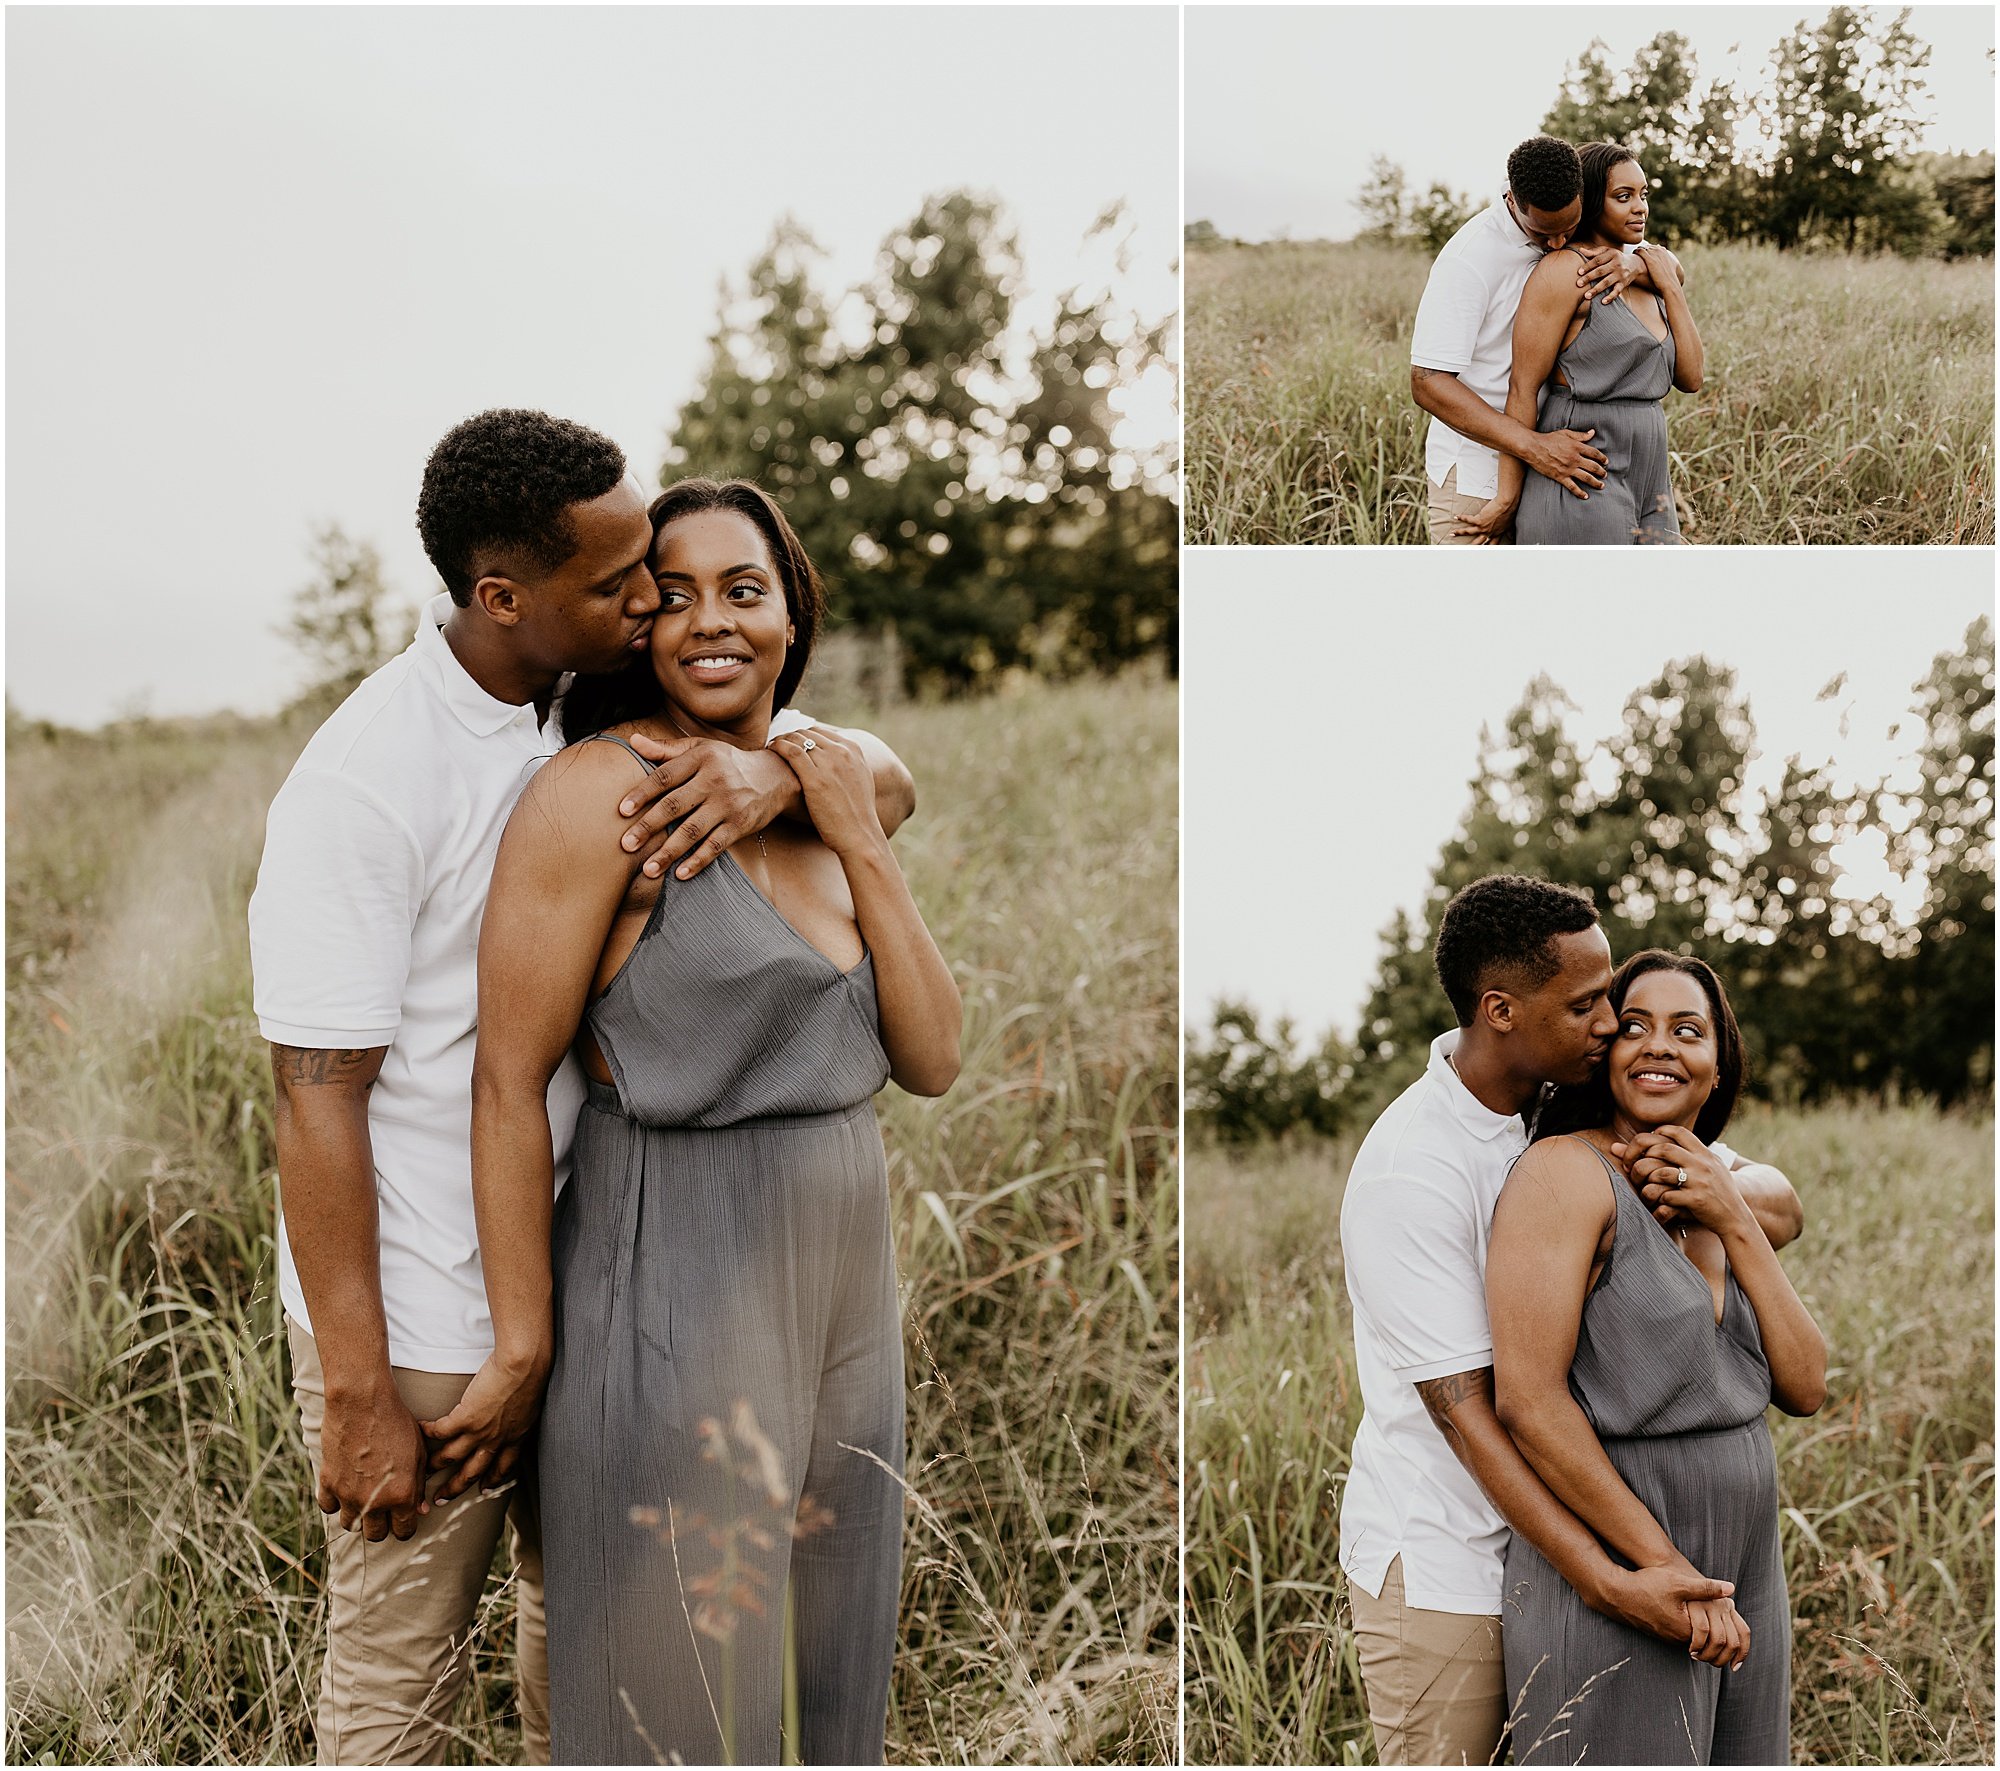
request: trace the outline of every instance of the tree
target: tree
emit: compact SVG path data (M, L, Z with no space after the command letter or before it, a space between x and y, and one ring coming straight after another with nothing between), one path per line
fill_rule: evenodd
M403 645L415 619L414 612L395 600L383 579L379 554L372 544L350 539L338 523L328 523L315 531L309 552L317 571L313 579L294 592L292 612L279 631L302 651L313 673L309 692L343 696Z
M1354 206L1368 221L1357 237L1392 244L1420 245L1433 256L1480 207L1470 196L1453 191L1441 181L1434 181L1420 198L1411 195L1405 170L1384 156L1374 156L1368 179L1354 200Z
M1356 237L1391 242L1407 239L1409 226L1409 198L1406 174L1401 166L1382 155L1372 156L1368 179L1352 202L1367 223Z
M1343 1111L1343 1093L1353 1073L1352 1055L1336 1035L1330 1034L1317 1050L1302 1052L1291 1021L1280 1017L1268 1034L1253 1008L1243 1002L1223 1001L1216 1006L1208 1039L1190 1038L1187 1059L1187 1105L1190 1116L1223 1141L1240 1143L1279 1138L1295 1130L1334 1136L1349 1122Z
M1920 783L1905 804L1910 819L1891 847L1891 861L1905 877L1921 877L1925 890L1908 977L1907 1012L1899 1019L1901 1067L1916 1085L1947 1100L1991 1085L1994 1014L1994 640L1991 620L1983 615L1967 630L1961 650L1939 654L1915 693L1924 736L1919 762Z
M1640 47L1625 75L1613 74L1604 42L1594 39L1573 70L1567 70L1558 97L1543 120L1543 131L1581 145L1598 139L1618 142L1633 150L1649 177L1649 236L1668 244L1692 231L1700 213L1688 173L1704 161L1695 154L1696 136L1712 136L1725 115L1717 87L1698 105L1694 98L1697 64L1686 38L1667 30Z
M1801 24L1776 47L1770 129L1776 152L1769 179L1766 229L1781 246L1791 246L1824 232L1852 251L1858 242L1864 218L1880 213L1890 194L1887 175L1898 156L1913 151L1922 124L1917 108L1926 84L1921 76L1931 51L1909 31L1907 8L1886 22L1849 6L1834 6L1817 28Z
M835 619L897 635L907 677L962 689L1023 665L1061 671L1114 665L1173 646L1177 563L1168 453L1143 459L1119 441L1111 396L1164 358L1167 321L1147 323L1114 307L1107 293L1066 292L1051 327L1021 356L1013 305L1024 274L1016 241L995 201L961 191L936 196L884 242L870 281L836 301L822 297L812 275L819 250L797 224L784 222L740 291L725 286L704 384L677 416L662 482L690 471L757 478L777 498L836 591ZM1110 206L1090 232L1113 239L1125 224L1121 206Z

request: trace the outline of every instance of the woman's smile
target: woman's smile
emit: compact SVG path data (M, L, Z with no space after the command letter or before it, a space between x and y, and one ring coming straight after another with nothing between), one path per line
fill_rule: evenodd
M691 680L704 685L719 686L733 681L750 667L751 660L747 654L721 650L708 650L680 659L681 669Z

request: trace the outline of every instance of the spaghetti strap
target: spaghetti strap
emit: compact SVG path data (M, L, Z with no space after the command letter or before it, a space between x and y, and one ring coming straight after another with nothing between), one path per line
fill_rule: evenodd
M649 774L655 765L641 754L625 739L609 732L601 732L588 735L578 742L606 741L624 748Z

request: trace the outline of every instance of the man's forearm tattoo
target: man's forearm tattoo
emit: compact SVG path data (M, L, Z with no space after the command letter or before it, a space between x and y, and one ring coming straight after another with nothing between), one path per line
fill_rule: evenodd
M274 1072L279 1082L288 1087L351 1084L364 1077L374 1058L376 1048L347 1049L303 1048L273 1044L271 1049Z
M1454 1411L1471 1399L1484 1399L1490 1407L1493 1394L1493 1370L1489 1367L1456 1373L1417 1382L1414 1387L1440 1431L1458 1454L1463 1455L1465 1448L1464 1438L1454 1418Z

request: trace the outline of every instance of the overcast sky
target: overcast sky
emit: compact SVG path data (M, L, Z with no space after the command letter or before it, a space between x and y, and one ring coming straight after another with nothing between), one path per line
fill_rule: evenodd
M1927 550L1915 564L1866 550L1646 550L1592 555L1573 586L1550 585L1547 558L1530 551L1320 550L1189 550L1183 564L1185 1007L1189 1027L1205 1027L1218 996L1243 997L1315 1034L1334 1024L1350 1034L1376 969L1380 933L1399 906L1419 917L1434 861L1468 805L1482 725L1497 732L1536 674L1547 672L1579 706L1568 728L1584 744L1615 732L1625 699L1670 660L1699 653L1736 669L1758 732L1750 786L1774 788L1793 753L1812 764L1832 756L1846 778L1874 779L1911 752L1911 731L1887 737L1912 703L1911 688L1994 600L1991 550ZM1825 704L1814 699L1842 671L1846 685Z
M7 690L24 712L88 726L142 701L156 714L276 707L299 686L295 655L270 631L309 572L309 529L330 518L382 549L392 586L413 602L435 588L411 515L428 448L457 419L492 405L538 405L607 431L650 478L674 413L697 385L723 275L739 278L788 210L830 251L823 286L842 289L869 274L877 245L933 192L963 185L1001 196L1018 226L1035 317L1069 284L1111 279L1111 244L1078 245L1100 210L1122 197L1134 224L1126 302L1155 317L1177 306L1177 23L1173 9L11 8L7 16ZM1174 432L1164 374L1132 420L1149 443Z
M1379 153L1402 165L1419 192L1435 180L1485 201L1499 191L1509 150L1536 129L1559 89L1564 70L1599 36L1620 71L1657 32L1678 30L1694 48L1700 88L1720 77L1741 91L1763 85L1771 50L1804 18L1817 25L1827 7L1596 5L1585 6L1189 7L1186 25L1186 197L1188 218L1206 218L1234 238L1348 238L1363 224L1351 203ZM1928 148L1979 151L1994 147L1993 8L1989 5L1912 7L1911 30L1931 46Z

